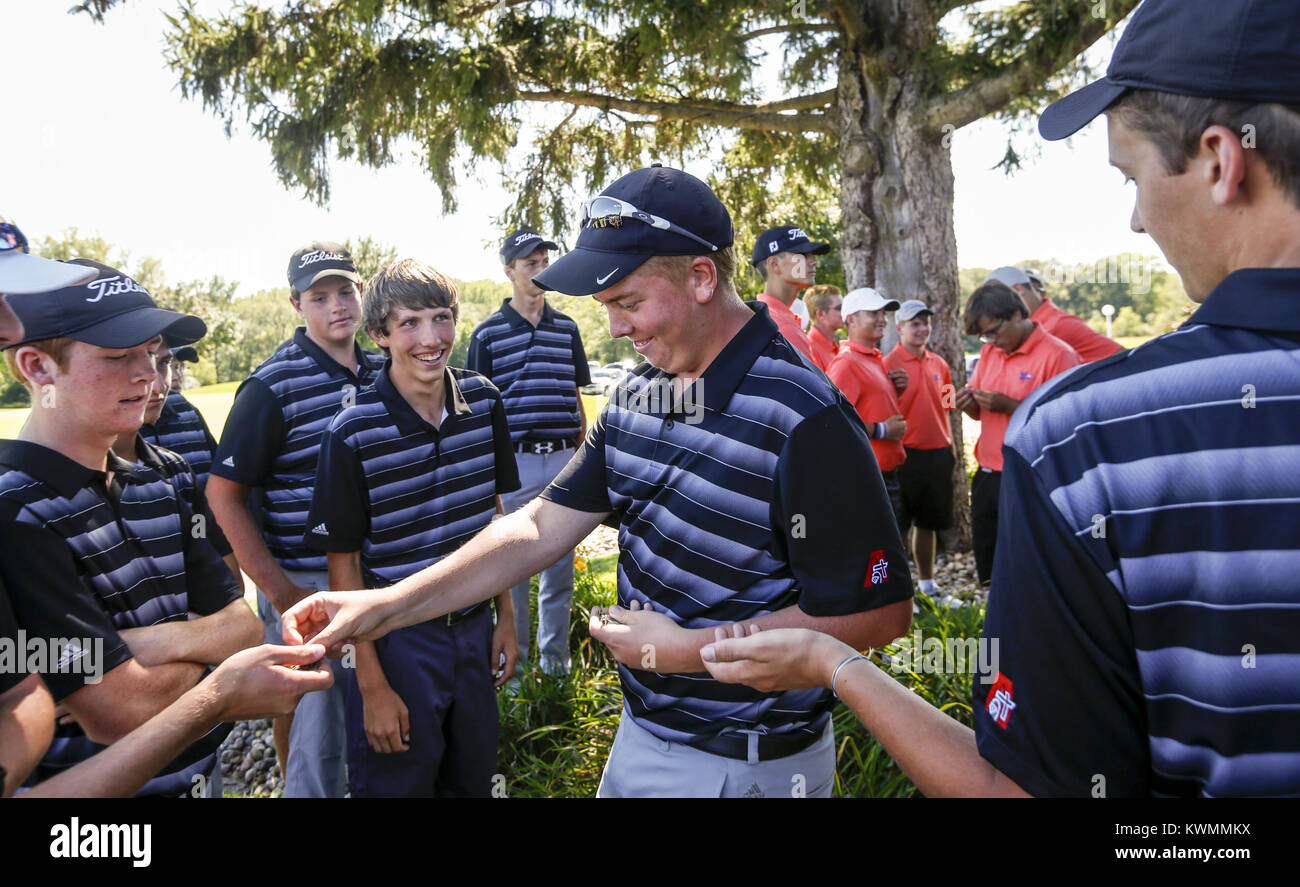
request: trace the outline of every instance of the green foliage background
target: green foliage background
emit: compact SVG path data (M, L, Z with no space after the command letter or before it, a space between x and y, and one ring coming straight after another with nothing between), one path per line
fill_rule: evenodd
M239 283L221 278L175 282L167 278L160 258L138 257L97 235L85 235L74 228L57 237L48 237L32 246L34 253L57 259L88 257L118 267L146 287L161 306L202 316L210 332L198 345L200 362L188 372L201 385L241 381L301 324L291 305L287 286L236 297ZM1015 263L1020 267L1036 267L1058 282L1049 282L1049 295L1058 306L1083 318L1099 331L1106 329L1100 306L1111 303L1117 309L1112 328L1116 337L1152 336L1175 329L1192 311L1178 277L1153 257L1127 254L1085 265L1065 265L1053 259L1031 258ZM637 357L628 340L610 338L604 309L592 299L553 295L550 303L577 322L589 359L605 364ZM451 364L464 367L470 334L511 295L509 284L504 280L457 281L461 307ZM346 242L363 277L367 278L385 264L399 258L396 249L367 237L355 237ZM21 407L29 404L26 389L11 380L0 363L0 407ZM746 261L740 263L737 286L748 298L762 291L762 282ZM844 286L843 271L834 252L819 266L818 281ZM960 270L960 292L966 296L982 283L990 269L970 268ZM1148 269L1142 274L1130 274L1130 282L1115 279L1115 268L1132 269ZM831 239L834 231L827 225L809 230L814 239ZM981 344L974 337L963 337L965 352L978 353ZM364 330L358 335L363 347L377 350Z

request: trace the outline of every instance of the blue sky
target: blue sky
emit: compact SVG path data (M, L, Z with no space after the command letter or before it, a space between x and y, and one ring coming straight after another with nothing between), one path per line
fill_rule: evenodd
M180 280L218 274L241 282L242 293L283 285L287 255L303 241L367 234L462 279L500 278L492 220L509 200L490 167L478 179L462 174L459 213L443 216L436 189L412 160L377 171L336 160L332 165L332 201L324 209L280 185L272 170L268 148L238 130L227 140L221 121L178 94L174 75L162 61L163 12L175 3L133 0L111 12L104 26L65 12L68 0L0 0L5 25L0 37L8 84L0 126L4 147L0 179L0 213L18 222L33 239L74 226L144 255L160 257L170 278ZM1099 120L1067 143L1041 143L1041 154L1011 179L991 168L1006 148L1006 126L987 119L958 131L953 144L956 231L960 265L992 267L1026 257L1056 257L1071 264L1128 251L1159 255L1149 238L1128 232L1133 192L1106 162L1105 123ZM1104 66L1109 44L1097 51ZM542 113L563 112L549 105Z

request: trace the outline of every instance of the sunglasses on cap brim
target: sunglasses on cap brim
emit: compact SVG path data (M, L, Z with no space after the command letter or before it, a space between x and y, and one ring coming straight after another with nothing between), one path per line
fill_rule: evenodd
M717 252L720 248L707 240L662 217L644 211L621 199L607 196L599 196L586 201L582 206L582 226L595 228L608 227L620 227L624 218L636 220L655 228L688 237L706 247L712 252Z

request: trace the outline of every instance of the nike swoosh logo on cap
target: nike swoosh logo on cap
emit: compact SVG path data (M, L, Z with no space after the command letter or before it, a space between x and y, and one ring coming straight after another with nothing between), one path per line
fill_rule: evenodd
M618 271L621 266L618 266L603 277L596 278L596 283L599 285L603 285L605 281L609 279L614 273Z

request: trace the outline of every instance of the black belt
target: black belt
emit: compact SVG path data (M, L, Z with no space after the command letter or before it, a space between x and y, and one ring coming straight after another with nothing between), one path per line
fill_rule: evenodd
M549 454L574 447L573 441L567 439L553 440L531 440L525 439L514 444L515 451L519 453L529 453L539 455Z
M822 730L813 732L800 731L776 734L758 734L757 739L759 761L786 757L805 750L821 738L825 729L824 725ZM715 737L688 742L692 747L728 758L747 761L749 757L749 733L729 732Z
M483 602L473 607L466 611L451 613L439 620L440 623L445 622L447 627L453 627L476 617L481 613L486 611L488 607L488 602Z

